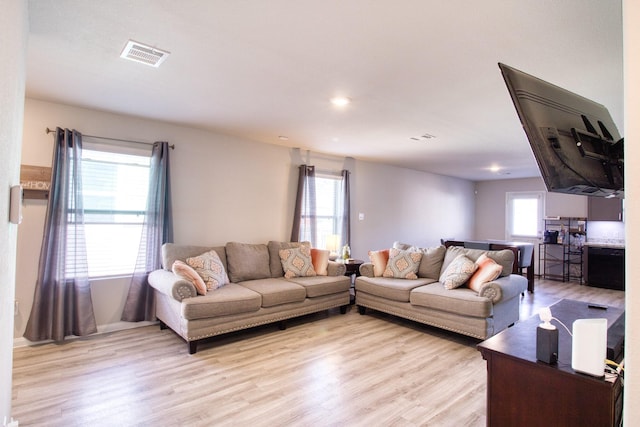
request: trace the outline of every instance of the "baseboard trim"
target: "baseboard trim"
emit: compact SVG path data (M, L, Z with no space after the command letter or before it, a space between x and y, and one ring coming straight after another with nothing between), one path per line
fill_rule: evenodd
M121 321L115 323L100 325L97 326L98 332L90 336L94 336L113 332L149 326L158 324L158 321L125 322ZM23 337L14 338L13 346L14 348L30 346L35 346L53 342L53 340L47 340L35 342L30 341ZM64 339L68 341L83 337L69 336Z

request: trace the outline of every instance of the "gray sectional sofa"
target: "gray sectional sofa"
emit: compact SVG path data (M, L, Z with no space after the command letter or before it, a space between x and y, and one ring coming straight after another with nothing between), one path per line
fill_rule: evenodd
M411 248L401 245L404 250L423 252L416 279L385 277L375 277L373 263L365 263L360 268L360 276L355 279L355 302L361 314L365 314L367 308L481 339L485 339L494 335L519 320L520 295L527 289L527 278L513 273L514 254L511 250L489 251L452 246L447 248L443 246L435 248ZM502 271L497 279L484 283L477 291L463 286L447 290L440 281L443 273L452 262L462 254L474 262L484 253L502 266Z
M162 328L169 327L188 342L190 355L197 351L197 343L206 338L268 323L279 322L282 330L286 319L339 307L344 315L350 302L351 279L345 275L345 265L329 261L326 275L321 276L285 278L279 254L279 250L299 246L299 243L279 242L272 241L267 244L250 244L231 242L219 247L211 247L165 244L162 249L163 268L152 272L149 277L149 283L154 289L156 305L156 316L160 320ZM230 283L213 290L206 291L206 295L199 295L193 283L175 274L172 270L175 261L197 256L213 249L226 269Z

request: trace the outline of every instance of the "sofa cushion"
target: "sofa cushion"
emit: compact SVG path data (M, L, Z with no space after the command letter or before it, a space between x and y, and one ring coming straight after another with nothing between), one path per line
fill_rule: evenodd
M304 244L310 247L311 246L310 242L289 242L269 241L267 245L269 254L269 264L271 275L271 277L284 277L284 272L280 258L279 251L282 249L296 248Z
M344 276L315 276L313 277L299 277L288 280L304 287L306 291L306 295L308 298L312 298L344 292L348 291L351 286L351 278Z
M367 277L361 276L356 279L355 292L365 292L373 295L392 300L402 302L409 302L410 293L414 288L431 283L436 282L434 279L424 278L419 278L415 280L409 280L396 278L374 277Z
M243 281L257 279L267 278L271 276L269 257L269 252L266 244L252 244L233 242L229 242L226 246L226 253L229 279L233 282L237 283Z
M418 278L417 273L422 257L422 253L391 248L389 252L389 260L382 277L395 278L412 279L414 280Z
M245 287L231 283L213 292L206 293L208 295L182 299L181 305L182 317L187 320L204 319L257 311L260 309L262 300L261 295Z
M490 282L499 277L503 269L503 267L485 254L483 254L474 262L478 267L471 277L469 279L466 284L467 287L477 292L479 292L483 284Z
M184 262L180 260L175 260L172 267L172 272L178 276L188 281L193 284L196 290L199 295L206 295L207 291L207 286L202 277L190 266Z
M172 243L166 243L162 245L161 253L162 257L162 264L164 269L170 271L176 259L186 262L187 257L193 257L199 255L212 249L216 251L224 266L226 266L226 254L224 246L217 247L213 247L190 245L183 245Z
M471 277L478 267L475 263L463 254L460 254L450 263L440 276L440 281L446 290L450 290L463 285Z
M465 287L447 290L438 282L415 288L411 291L410 298L410 303L413 305L426 307L454 313L465 316L485 318L493 315L493 304L489 299L478 296L476 292Z
M413 251L420 252L423 254L418 271L418 277L425 277L435 279L439 279L442 265L446 251L446 247L442 246L427 248L412 247L408 249Z
M329 250L325 250L313 248L311 248L311 256L314 272L315 270L316 275L323 276L328 276L328 267L330 252Z
M390 249L383 249L385 250L369 251L368 254L369 258L373 266L373 273L374 277L382 277L387 265L389 258Z
M311 251L309 247L305 245L296 248L282 249L279 252L279 256L281 260L285 278L301 277L312 276L316 275L312 262L311 255Z
M207 290L216 289L230 282L223 264L215 250L211 250L195 257L190 257L186 259L186 263L198 273L206 285Z
M306 297L306 291L304 287L296 283L287 280L283 278L267 278L240 282L239 284L261 295L262 299L262 307L270 307L289 303L302 302Z

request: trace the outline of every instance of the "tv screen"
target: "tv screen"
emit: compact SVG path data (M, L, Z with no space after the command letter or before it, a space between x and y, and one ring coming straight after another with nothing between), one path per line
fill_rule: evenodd
M592 196L624 198L624 168L623 141L607 109L602 105L504 64L498 63L518 115L528 138L533 153L548 191Z

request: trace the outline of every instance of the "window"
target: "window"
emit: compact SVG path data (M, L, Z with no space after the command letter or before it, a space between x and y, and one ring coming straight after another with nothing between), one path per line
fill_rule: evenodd
M544 192L508 192L506 205L507 209L506 216L507 221L506 240L511 240L515 238L523 238L536 239L541 236L543 227L544 197Z
M129 275L133 273L140 244L142 227L146 212L150 161L150 151L127 149L115 146L105 147L101 145L85 144L82 155L82 186L85 232L87 255L88 273L91 278L112 276Z
M309 204L303 205L300 241L310 241L314 247L323 248L327 247L329 236L336 235L341 235L342 220L344 211L343 202L344 198L342 177L328 174L317 174L315 178L316 213L315 211L316 225L315 233L310 224L313 213L309 211ZM343 245L348 242L342 242Z

